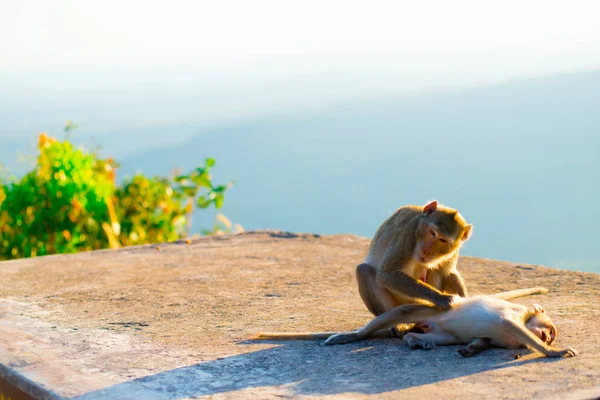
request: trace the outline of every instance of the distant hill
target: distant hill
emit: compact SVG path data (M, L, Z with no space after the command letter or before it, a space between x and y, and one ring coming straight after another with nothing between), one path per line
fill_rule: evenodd
M353 233L371 237L379 224L400 205L423 202L435 198L462 211L466 218L475 224L475 233L464 254L521 262L542 263L568 268L600 271L600 248L597 244L596 226L600 226L600 214L595 211L595 200L600 196L600 114L597 107L600 94L600 75L599 71L508 83L489 87L405 97L359 101L301 117L281 117L225 127L202 133L183 144L140 153L122 160L121 175L141 170L151 174L164 174L176 167L191 168L207 156L217 157L215 180L235 179L236 184L226 199L224 213L247 229L271 228L324 233ZM205 212L195 219L197 229L212 222Z

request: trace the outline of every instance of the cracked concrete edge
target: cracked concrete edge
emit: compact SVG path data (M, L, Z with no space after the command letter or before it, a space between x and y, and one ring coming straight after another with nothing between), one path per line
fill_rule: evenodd
M40 400L65 400L64 398L51 391L29 379L11 368L1 363L0 364L0 379L15 387L35 399Z

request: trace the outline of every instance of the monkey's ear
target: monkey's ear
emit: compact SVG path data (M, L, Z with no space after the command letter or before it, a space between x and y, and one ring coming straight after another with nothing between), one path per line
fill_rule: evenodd
M473 227L470 223L470 225L467 225L464 230L462 236L462 241L467 241L470 237L472 233L473 229Z
M437 210L437 206L438 206L437 200L433 200L424 206L424 208L423 212L428 215L431 214Z

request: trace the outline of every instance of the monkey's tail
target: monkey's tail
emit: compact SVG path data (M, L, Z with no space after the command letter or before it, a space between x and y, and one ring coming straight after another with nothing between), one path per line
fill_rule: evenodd
M252 340L319 340L326 339L339 332L305 332L289 333L267 332L259 332L249 339Z
M534 288L517 289L515 290L509 291L493 294L491 296L499 299L506 300L532 295L549 293L547 288L539 287Z

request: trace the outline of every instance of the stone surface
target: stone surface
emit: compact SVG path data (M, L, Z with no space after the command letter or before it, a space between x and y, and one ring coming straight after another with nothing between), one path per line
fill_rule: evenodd
M238 235L198 239L194 241L12 261L0 263L0 363L61 396L82 399L277 398L286 397L399 398L521 399L526 398L586 399L600 396L600 275L556 270L537 266L463 257L459 266L472 293L490 293L524 287L544 286L550 289L550 294L514 300L522 304L541 303L553 317L559 329L558 344L574 346L582 355L571 359L551 360L526 350L494 349L467 360L458 356L456 345L428 351L410 351L400 339L380 339L340 346L321 346L319 342L252 342L245 340L258 331L317 331L354 329L371 319L357 292L353 269L365 256L369 240L349 235L320 236L277 232L252 232Z

